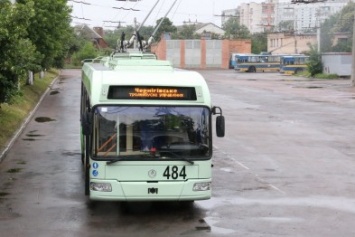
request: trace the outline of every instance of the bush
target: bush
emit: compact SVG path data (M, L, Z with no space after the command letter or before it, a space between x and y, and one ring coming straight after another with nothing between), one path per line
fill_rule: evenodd
M96 58L99 54L98 50L96 49L92 43L93 42L86 42L82 48L77 52L73 54L72 59L72 63L77 66L81 65L82 60L87 59L91 59Z

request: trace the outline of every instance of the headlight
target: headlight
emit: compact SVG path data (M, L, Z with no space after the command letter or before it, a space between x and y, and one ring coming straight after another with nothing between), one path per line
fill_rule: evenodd
M195 183L193 187L193 191L207 191L211 189L211 182L198 182L200 183Z
M90 190L94 191L105 192L112 192L112 188L111 184L107 183L99 183L91 182L90 185Z

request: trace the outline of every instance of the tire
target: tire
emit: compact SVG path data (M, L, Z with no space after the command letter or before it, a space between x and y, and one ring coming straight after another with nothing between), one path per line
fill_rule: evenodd
M297 74L303 71L301 68L297 68L294 73Z
M255 73L256 71L256 70L255 66L251 66L250 68L249 66L248 72Z

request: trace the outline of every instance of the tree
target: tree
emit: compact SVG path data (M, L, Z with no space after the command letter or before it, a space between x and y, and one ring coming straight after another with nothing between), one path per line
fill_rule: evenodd
M43 69L51 67L59 63L57 61L64 61L66 54L69 49L68 41L72 36L73 32L70 26L71 18L70 16L71 10L66 0L36 0L32 2L34 3L33 9L35 17L31 18L29 26L27 29L29 38L36 47L37 50L43 57L40 64ZM17 0L17 4L26 4L33 1L29 0Z
M0 1L0 43L1 47L0 54L0 103L10 101L11 97L19 91L20 79L26 75L28 70L33 70L37 68L40 60L41 59L39 55L36 51L36 47L32 43L27 37L28 35L27 30L29 27L30 21L34 15L34 4L30 0L28 3L19 5L13 5L8 1Z
M180 30L179 29L175 35L174 33L174 38L183 39L195 39L200 38L200 35L195 34L196 29L196 25L194 24L190 24L192 25L183 25Z
M355 3L349 2L341 11L333 15L321 24L321 51L324 52L336 51L339 52L351 52L352 46L353 27L353 23L355 7ZM340 33L350 36L346 41L337 41L335 45L334 44L335 35Z
M278 25L278 29L276 29L280 32L286 32L284 31L293 32L294 30L294 21L290 20L286 20L288 21L281 21Z
M75 65L81 65L82 60L87 59L92 59L97 57L99 53L98 52L98 51L90 41L86 41L82 47L81 46L80 50L73 54L72 58L74 66Z
M256 33L251 36L251 43L252 41L251 49L252 53L259 54L262 52L268 51L267 50L267 35L264 33Z
M321 56L316 47L309 45L310 49L309 54L310 57L308 62L307 65L308 70L310 73L313 78L316 74L322 73L323 69L323 65L321 60Z
M231 18L230 18L224 23L222 28L225 30L225 34L224 36L228 39L250 39L251 35L250 36L250 32L246 26L240 24L237 18L233 17Z
M163 19L163 20L162 24L161 24L159 29L158 29L155 37L156 41L160 41L162 33L169 33L173 34L177 32L177 27L173 25L169 18L161 18L157 20L156 23L157 27L159 25L161 20Z

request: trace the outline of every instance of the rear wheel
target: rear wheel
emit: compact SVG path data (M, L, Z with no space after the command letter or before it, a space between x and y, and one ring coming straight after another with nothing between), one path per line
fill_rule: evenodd
M294 73L297 74L303 71L301 68L297 68Z

